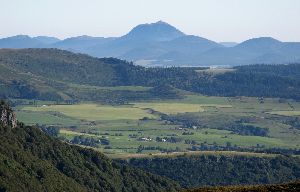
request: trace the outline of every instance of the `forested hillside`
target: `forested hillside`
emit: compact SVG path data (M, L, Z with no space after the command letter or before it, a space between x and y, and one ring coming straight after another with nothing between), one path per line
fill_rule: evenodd
M247 192L245 191L250 192L298 192L300 189L300 182L298 181L294 182L284 184L270 185L250 186L237 186L223 187L203 188L186 190L186 192Z
M300 159L286 156L276 156L272 157L268 156L255 156L237 155L231 154L233 155L185 155L176 157L164 158L155 157L151 158L135 158L124 161L135 167L138 167L150 172L168 177L178 182L185 187L192 188L202 186L215 186L238 185L260 184L277 183L289 182L300 178Z
M289 65L255 65L235 67L235 71L222 74L215 75L211 81L196 81L192 90L209 95L230 96L242 96L265 97L274 97L289 98L300 99L300 64L291 64Z
M179 185L169 179L115 163L100 153L93 150L67 144L48 136L37 128L26 126L21 123L15 129L10 126L5 126L1 121L0 126L0 191L104 191L176 191L179 189ZM7 108L1 108L0 114L3 116L8 115L2 110Z
M300 99L300 64L280 65L256 65L237 67L225 73L210 73L204 68L180 68L176 67L166 68L145 68L140 66L136 66L128 62L111 58L98 59L85 55L73 53L56 49L26 49L16 50L2 49L0 52L0 93L1 97L37 99L48 100L92 100L105 102L107 98L117 98L114 100L122 100L126 101L134 99L173 98L180 97L178 89L199 93L212 96L231 96L275 97ZM141 86L150 88L141 92L113 90L106 88L114 86ZM170 87L169 92L163 92L151 91L151 88L161 87Z

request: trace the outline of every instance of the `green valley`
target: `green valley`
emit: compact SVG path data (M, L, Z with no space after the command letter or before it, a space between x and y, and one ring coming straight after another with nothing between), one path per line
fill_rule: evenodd
M87 161L80 158L86 158L85 153L102 154L114 160L106 160L115 167L109 169L119 182L114 189L118 191L123 188L132 191L140 189L150 191L154 188L148 186L157 177L159 185L156 191L179 190L177 182L183 187L195 187L213 185L262 184L284 182L299 179L300 131L300 78L300 64L280 65L254 65L235 67L228 69L209 69L205 67L170 67L166 68L160 67L148 68L137 66L132 63L113 58L100 59L56 49L23 49L17 50L1 49L0 54L0 96L12 106L18 118L20 128L14 134L47 134L52 137L42 136L46 144L58 142L65 147L69 146L71 150L61 151L63 157L70 153L79 156L75 162ZM73 183L74 189L86 189L90 191L110 187L113 182L110 177L102 176L108 179L106 183L99 183L98 176L86 175L86 172L71 163L72 159L67 159L67 165L71 167L70 173L59 164L54 164L46 159L51 174L59 178L62 173L62 183ZM40 144L29 138L23 145L33 147L31 153L24 152L24 158L32 159L37 162L44 161L47 156L36 156L35 150L45 152L43 148L34 148ZM26 185L25 178L33 176L27 174L21 161L17 161L6 154L2 157L3 163L11 162L12 170L19 170L24 177L20 186ZM38 176L30 187L34 189L44 186L52 190L48 183L40 184L39 173L44 174L45 170L40 168L42 163L30 170ZM128 183L121 175L128 174L122 169L115 170L119 165L134 169L125 177L137 184L127 188ZM10 177L3 177L7 189L15 187L7 178L16 178L15 172L9 172ZM79 180L65 178L75 171L80 171ZM13 138L13 136L4 127L3 134ZM145 182L139 182L134 179L140 175ZM152 175L145 176L143 172L134 172L141 169ZM11 148L17 152L21 150L18 145ZM59 182L45 175L53 184ZM104 167L98 174L107 174ZM163 170L160 165L173 168ZM166 177L175 181L165 180L159 176ZM90 178L91 182L82 179L83 177ZM58 189L63 189L62 184L58 184ZM195 177L189 177L191 172Z
M143 1L97 0L86 1L56 0L29 1L8 0L0 2L0 192L300 192L300 0L242 0Z
M146 153L152 153L173 152L218 150L259 151L272 148L299 150L300 146L299 138L300 130L292 122L298 122L299 118L292 116L280 116L272 113L279 109L292 112L300 109L300 103L292 100L280 101L276 99L263 99L247 97L210 97L192 94L186 94L183 99L172 99L156 101L139 102L117 105L113 105L90 103L66 104L55 104L44 101L35 101L35 103L20 105L16 107L19 120L32 125L38 124L43 127L58 126L61 132L56 136L71 143L78 139L77 144L82 144L84 140L93 138L93 141L106 140L106 144L98 142L83 145L91 146L111 156L123 154ZM43 121L43 114L46 119Z

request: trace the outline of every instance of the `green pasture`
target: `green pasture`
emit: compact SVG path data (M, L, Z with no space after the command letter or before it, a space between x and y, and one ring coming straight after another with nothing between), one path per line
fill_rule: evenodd
M23 122L28 125L33 125L37 124L42 125L46 124L47 125L69 126L76 125L80 123L80 120L76 119L66 116L60 114L56 112L49 113L45 112L37 111L39 112L35 111L18 110L16 112L18 120Z
M124 106L111 106L107 105L89 104L77 104L75 105L51 105L47 106L29 107L24 107L23 110L33 111L40 112L48 112L50 111L54 112L56 111L73 118L81 119L90 121L107 120L113 120L126 119L130 120L135 119L139 119L145 117L151 118L155 118L155 116L148 113L144 110L137 108L130 107Z
M105 105L97 103L87 102L77 104L69 105L64 104L60 105L45 101L36 101L34 105L28 102L24 105L16 106L16 112L19 120L27 124L56 125L61 127L60 135L70 140L77 135L84 135L85 137L106 138L110 142L109 147L101 145L96 149L110 155L125 154L135 154L140 145L147 147L158 147L186 152L193 145L185 143L185 140L195 140L196 146L205 145L209 146L214 145L225 146L229 143L233 146L248 148L252 148L258 146L262 146L266 148L300 148L300 130L291 127L283 118L287 116L297 117L300 107L300 103L292 100L285 100L274 98L227 97L210 97L196 94L186 93L183 99L147 101L139 102L135 102L125 105ZM199 118L204 124L196 129L184 128L179 125L162 120L156 111L168 115L173 115L187 113L193 114L194 118ZM224 128L239 120L246 119L243 125L251 125L263 128L267 128L269 132L267 137L257 136L248 136L235 134ZM180 142L173 143L167 142L156 142L157 137L172 137L181 138ZM160 153L160 150L145 150L140 153ZM151 141L142 141L138 138L151 138ZM124 89L140 89L136 87L124 87ZM188 132L193 133L189 135L183 134Z

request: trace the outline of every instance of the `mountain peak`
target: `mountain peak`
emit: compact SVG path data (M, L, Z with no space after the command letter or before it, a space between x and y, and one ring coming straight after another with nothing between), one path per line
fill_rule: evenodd
M174 39L185 35L185 34L173 26L163 21L159 21L155 23L151 23L141 24L135 27L126 35L121 38L132 39L133 39L145 41L150 41L148 40L155 41L166 41Z
M161 20L160 20L155 23L157 24L169 24L165 22Z
M277 44L282 43L282 42L278 40L271 37L260 37L256 38L253 38L245 41L240 44L240 45L245 44L260 43Z
M282 42L271 37L260 37L258 38L254 38L247 40L236 46L236 47L241 48L255 50L267 51L271 49L275 49L281 46Z
M167 25L173 27L173 26L166 22L161 20L158 21L154 23L150 23L150 24L155 25Z
M64 39L65 40L91 40L104 39L104 37L94 37L86 35L79 35L81 36L72 37Z
M31 39L31 37L27 35L23 35L22 34L13 36L5 38L8 39L13 39L17 40L24 39Z
M55 37L43 36L37 36L32 38L41 42L41 43L48 44L52 44L60 41L61 40Z

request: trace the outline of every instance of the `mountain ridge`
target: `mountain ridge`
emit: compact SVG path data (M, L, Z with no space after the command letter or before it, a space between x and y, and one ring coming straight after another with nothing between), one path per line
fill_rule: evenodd
M125 35L118 37L93 37L84 35L82 36L72 37L61 40L51 37L31 37L24 35L16 36L0 39L0 48L56 48L71 51L77 53L82 53L97 57L114 57L129 60L139 64L139 61L148 60L148 66L228 66L258 64L275 64L294 63L300 61L300 42L282 42L271 37L260 37L247 40L238 44L233 42L218 43L202 37L185 34L175 27L163 21L159 21L155 23L140 24L136 26Z

